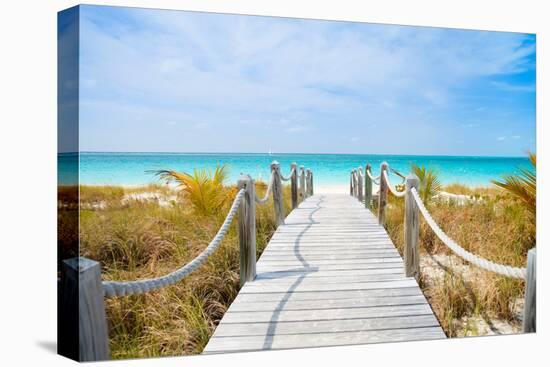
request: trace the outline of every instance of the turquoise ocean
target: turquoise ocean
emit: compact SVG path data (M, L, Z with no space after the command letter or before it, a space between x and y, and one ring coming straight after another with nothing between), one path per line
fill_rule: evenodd
M373 172L377 174L381 162L386 161L392 167L404 174L409 172L411 163L422 164L436 169L443 184L458 183L474 186L490 186L490 179L498 179L503 175L517 172L518 167L529 167L528 158L522 157L434 156L347 154L307 154L215 153L91 153L81 152L80 157L80 183L90 185L142 185L160 182L150 171L164 169L191 172L195 169L214 169L217 165L226 164L230 170L227 184L235 182L241 173L250 174L253 178L267 180L270 173L270 163L275 160L280 163L284 175L288 175L291 163L295 162L313 170L316 185L349 185L349 173L351 169L369 163L374 167ZM73 184L75 175L73 174L78 154L59 154L58 161L58 179L61 184Z

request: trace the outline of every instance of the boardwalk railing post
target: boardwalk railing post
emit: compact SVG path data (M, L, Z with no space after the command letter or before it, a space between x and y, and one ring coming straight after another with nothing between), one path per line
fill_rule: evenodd
M362 171L362 167L359 167L357 172L358 182L358 199L361 203L363 200L363 184Z
M110 358L108 333L104 302L104 295L101 277L101 268L100 263L86 258L81 257L68 259L62 262L62 287L63 297L62 306L65 312L61 316L70 320L78 321L78 337L77 341L79 350L78 361L91 361L106 360ZM69 297L72 295L78 295L78 297ZM72 303L78 300L78 304Z
M536 332L536 247L528 251L527 269L525 291L524 313L523 318L523 332L527 333Z
M310 177L309 186L310 196L313 196L314 192L313 175L313 171L310 170Z
M414 277L418 280L420 274L419 267L419 209L411 191L412 187L418 190L419 184L419 180L417 176L411 173L406 179L405 207L404 230L404 251L405 273L407 277Z
M365 207L369 209L371 208L372 200L372 181L369 175L370 170L371 168L370 164L367 164L365 168Z
M271 169L273 177L273 188L272 186L273 196L274 208L277 226L284 224L283 198L282 185L282 181L280 171L280 166L277 161L273 161L271 165Z
M350 173L350 196L353 196L353 170L351 170Z
M245 282L254 280L256 273L256 231L255 208L255 191L254 180L249 176L240 176L238 183L238 189L245 188L245 193L240 204L238 221L239 225L240 264L240 286L244 285Z
M353 197L357 198L357 170L354 169L352 172L353 182Z
M387 199L387 193L388 189L386 180L384 178L384 173L387 169L388 165L386 162L381 163L380 176L379 199L378 216L378 220L380 225L385 226L385 218Z
M308 169L306 171L306 191L306 196L308 197L312 195L312 190L311 183L312 185L311 178L311 171L312 170Z
M297 164L292 162L291 167L291 193L292 209L295 209L298 205L298 183Z
M305 192L306 194L305 187L305 170L304 166L300 166L300 186L299 190L300 194L300 202L304 201L305 199Z

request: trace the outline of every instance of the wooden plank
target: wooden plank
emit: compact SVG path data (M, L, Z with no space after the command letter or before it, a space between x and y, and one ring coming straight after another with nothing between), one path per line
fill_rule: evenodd
M322 333L312 334L308 337L301 334L266 336L249 336L213 337L205 350L206 353L234 351L249 351L265 349L289 349L315 347L353 345L369 343L394 342L399 341L424 340L429 340L446 338L440 327L428 327L424 328L412 328L396 330L380 330L370 331L348 332Z
M241 302L233 303L227 312L246 312L269 311L296 310L309 310L332 309L360 308L373 307L388 306L411 305L426 304L427 302L424 296L420 295L409 296L382 298L332 300L300 301L290 300L283 302L278 301L266 302Z
M330 259L326 260L314 259L308 259L304 257L298 259L280 260L270 261L266 260L262 260L261 266L280 266L284 265L290 267L296 267L300 266L305 267L321 267L327 265L355 265L359 266L363 264L372 264L376 260L388 260L401 261L401 258L397 256L393 256L381 255L377 257L373 256L374 257L363 259Z
M372 275L389 274L399 274L404 275L403 267L396 267L394 268L370 269L337 270L318 272L319 271L309 272L306 273L307 278L321 278L344 277L359 277L367 275L374 276ZM304 271L291 271L283 270L276 272L262 272L257 275L256 280L279 278L295 278L304 276Z
M335 332L343 332L366 331L429 327L435 327L439 326L437 319L431 314L424 315L416 315L392 317L370 318L366 319L340 320L308 321L274 323L275 322L261 323L226 324L215 337L240 336L255 336L294 334L309 334Z
M399 257L399 253L394 249L390 250L384 250L351 254L325 254L301 252L281 254L276 254L268 253L261 256L261 261L270 261L293 260L300 258L306 258L312 260L363 260L375 257Z
M295 292L329 291L332 290L353 290L376 289L408 287L416 285L414 279L406 278L403 280L370 282L358 283L325 284L308 284L300 285L295 289L291 289L292 286L279 285L275 283L266 283L254 286L245 286L241 288L240 293L254 293L277 292L286 292L291 290Z
M360 276L355 274L346 276L338 276L308 277L308 274L300 276L287 277L257 278L249 285L254 286L261 286L266 284L275 285L293 285L298 279L300 282L300 286L306 284L339 284L344 282L349 284L356 283L390 281L407 279L402 271L399 273L395 273L371 275L364 275Z
M376 217L360 202L348 195L315 195L306 198L285 219L285 223L279 226L257 263L257 277L244 285L224 316L205 349L206 353L233 351L341 345L388 341L434 339L443 338L444 334L414 277L406 277L403 260Z
M367 290L357 290L310 292L290 292L253 293L247 293L239 294L234 302L248 302L252 301L256 302L263 301L279 301L292 299L293 300L325 300L348 299L384 297L389 297L413 295L417 295L422 294L418 287L405 287L403 288L371 289Z
M294 266L286 265L268 265L261 263L258 267L258 272L286 271L318 272L323 272L329 270L352 270L375 269L382 269L393 268L402 269L403 267L402 261L388 261L388 259L370 259L373 260L384 260L383 262L360 264L341 264L319 265L314 265L310 264L307 267L302 264Z
M343 309L307 310L257 311L259 312L227 312L222 319L224 323L263 322L271 322L275 321L280 322L294 321L333 320L352 319L374 317L383 317L402 316L424 314L431 312L431 307L427 304L418 304L416 305L403 305L393 306L371 307Z

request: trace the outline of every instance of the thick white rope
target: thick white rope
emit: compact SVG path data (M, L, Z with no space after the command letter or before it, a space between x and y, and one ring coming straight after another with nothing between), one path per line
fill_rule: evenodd
M386 170L383 171L384 178L386 182L390 192L395 196L398 197L404 197L406 193L405 191L400 192L395 189L389 178Z
M257 195L255 193L255 202L259 204L264 204L269 200L269 196L272 190L272 188L274 180L274 175L272 171L270 178L266 192L263 199L259 199Z
M286 177L281 174L280 175L282 181L289 181L292 177L293 173L294 175L295 169L296 168L293 168L290 173L288 177Z
M184 266L169 274L156 278L133 281L122 282L112 281L102 281L105 297L123 296L143 293L162 288L175 283L187 276L205 262L208 257L219 247L223 239L226 234L244 196L245 190L241 189L237 194L229 211L222 225L214 238L206 248L196 257L190 262Z
M370 179L376 184L378 185L379 183L380 175L376 176L378 177L373 177L370 170L367 170L367 174Z
M522 279L526 279L526 269L498 264L477 256L469 252L461 247L442 230L428 212L415 188L411 188L411 192L418 206L426 221L440 240L456 254L465 260L483 269L494 272L501 275L514 278Z

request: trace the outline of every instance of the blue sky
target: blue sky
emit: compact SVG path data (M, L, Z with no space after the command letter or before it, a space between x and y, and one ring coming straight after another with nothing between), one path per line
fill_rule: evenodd
M518 156L535 149L535 36L527 34L262 17L94 6L82 6L80 16L80 149L85 151L254 152L354 153Z

